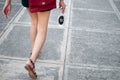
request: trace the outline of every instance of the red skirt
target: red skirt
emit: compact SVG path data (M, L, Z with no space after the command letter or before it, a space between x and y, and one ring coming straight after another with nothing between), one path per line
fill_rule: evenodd
M31 12L35 12L46 11L56 8L56 0L29 0L29 7Z

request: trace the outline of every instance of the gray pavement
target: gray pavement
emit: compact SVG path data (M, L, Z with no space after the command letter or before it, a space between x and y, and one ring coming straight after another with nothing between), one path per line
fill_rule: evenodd
M120 80L120 0L64 0L67 4L67 8L65 14L64 13L65 19L65 23L61 26L57 23L57 19L60 14L60 10L58 9L52 10L51 12L48 29L47 38L47 39L39 57L36 64L36 67L38 75L38 80ZM30 18L26 10L26 9L21 6L20 0L12 0L12 13L9 18L8 20L4 19L1 12L0 15L1 18L0 23L0 80L31 80L27 74L26 70L24 69L24 65L26 61L29 57L31 50L30 40L29 36L30 22ZM2 9L2 5L3 7L4 0L0 0L0 12Z

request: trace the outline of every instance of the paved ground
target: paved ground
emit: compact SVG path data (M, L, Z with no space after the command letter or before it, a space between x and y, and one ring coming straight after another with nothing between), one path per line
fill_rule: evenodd
M39 57L36 65L38 76L38 80L120 80L120 0L66 0L67 6L67 8L65 14L64 13L65 18L65 22L63 26L58 25L57 20L57 19L60 14L60 13L59 9L53 10L50 17L49 26L46 43L45 44L40 56ZM9 18L8 20L4 19L1 12L0 15L1 19L0 20L0 80L30 80L24 68L24 64L26 60L27 60L29 56L29 52L31 52L31 48L29 36L30 20L30 19L26 10L26 9L21 6L20 1L21 0L12 0L12 13ZM4 1L5 0L1 0L0 3L0 11L1 11Z

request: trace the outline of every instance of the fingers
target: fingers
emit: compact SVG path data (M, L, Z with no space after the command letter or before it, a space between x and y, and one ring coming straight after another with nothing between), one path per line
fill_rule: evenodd
M59 5L62 12L63 14L65 11L66 6L64 2L60 2L60 5Z
M61 7L62 13L66 12L65 11L65 8L67 7Z
M10 14L10 8L4 7L3 8L2 12L5 18L9 18L8 17Z
M11 13L10 9L7 13L7 19L8 17L9 15L10 17L10 11Z
M4 15L5 15L5 11L3 10L5 10L3 6L2 13Z

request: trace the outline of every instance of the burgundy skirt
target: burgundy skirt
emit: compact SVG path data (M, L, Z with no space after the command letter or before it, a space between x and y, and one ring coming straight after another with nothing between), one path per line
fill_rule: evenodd
M29 0L21 0L21 2L23 6L29 8L30 6L29 6ZM44 11L42 11L43 13L44 11L50 11L52 9L44 10ZM56 5L55 1L53 4ZM53 7L56 8L56 7ZM55 0L56 1L56 0ZM41 12L41 11L40 12Z

